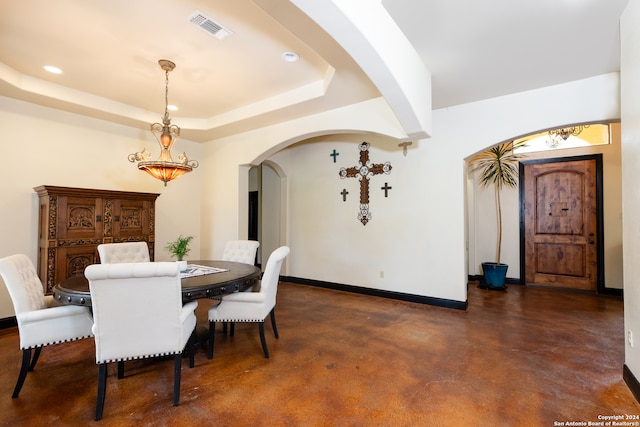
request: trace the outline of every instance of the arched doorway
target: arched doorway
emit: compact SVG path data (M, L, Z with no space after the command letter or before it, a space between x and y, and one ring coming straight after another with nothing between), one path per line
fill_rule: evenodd
M285 228L286 220L286 196L284 171L275 163L271 161L266 161L259 165L251 167L249 171L249 195L248 238L260 241L257 257L258 265L264 265L269 254L274 250L286 242Z
M542 162L546 159L594 155L601 154L603 158L603 179L604 207L603 217L605 234L604 239L604 272L602 292L606 293L619 291L622 287L622 230L620 218L621 214L621 156L620 123L593 124L580 136L591 141L589 144L573 144L571 138L554 148L548 148L544 151L528 150L523 160ZM492 190L487 191L478 187L470 166L467 178L468 269L470 277L482 275L480 262L490 261L495 247L495 204ZM513 189L502 193L503 211L503 254L509 267L506 278L513 283L520 283L524 278L521 269L522 264L521 229L521 202L518 190ZM547 131L520 137L533 141L529 148L540 146L547 147ZM606 133L606 143L596 141L605 137L587 136L595 132Z

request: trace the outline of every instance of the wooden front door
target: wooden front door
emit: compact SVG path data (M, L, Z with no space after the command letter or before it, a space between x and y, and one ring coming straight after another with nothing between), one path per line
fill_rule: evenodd
M524 237L524 261L525 282L529 283L594 291L598 289L598 219L598 209L597 158L590 156L580 160L555 159L542 161L522 162L521 171L522 182Z

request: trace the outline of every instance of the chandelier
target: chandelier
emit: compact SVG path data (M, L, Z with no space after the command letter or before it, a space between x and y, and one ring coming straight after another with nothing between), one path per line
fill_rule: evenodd
M562 142L567 140L571 136L577 136L586 128L590 125L584 125L582 126L576 126L554 129L548 131L549 138L545 143L551 148L555 148L559 146Z
M172 160L171 150L173 145L180 135L180 129L177 125L172 125L168 112L168 98L169 72L175 68L175 64L171 61L167 60L158 60L160 66L165 72L165 109L162 123L155 123L150 126L151 132L160 146L160 155L158 160L150 160L152 153L145 148L140 152L128 155L129 162L138 162L138 169L146 172L152 176L164 182L165 187L169 182L198 167L199 163L194 160L189 160L185 153L179 154L176 161Z

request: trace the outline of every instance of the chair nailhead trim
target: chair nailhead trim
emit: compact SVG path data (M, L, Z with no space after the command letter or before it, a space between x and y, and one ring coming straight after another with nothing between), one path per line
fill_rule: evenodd
M24 350L31 348L31 349L45 346L50 345L61 344L59 343L69 342L82 339L89 338L93 337L93 335L89 335L85 336L82 336L68 339L44 343L43 344L30 347L22 347L19 349Z
M116 359L100 360L96 360L96 364L110 363L124 361L143 359L159 357L171 355L182 354L182 351L178 351L176 352L168 352L155 354L132 357Z

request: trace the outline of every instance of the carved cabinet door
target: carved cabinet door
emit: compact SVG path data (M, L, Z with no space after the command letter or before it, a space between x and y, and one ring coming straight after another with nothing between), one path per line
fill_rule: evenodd
M61 247L58 249L54 258L56 264L54 272L55 278L46 285L48 294L54 285L67 278L72 276L84 274L85 268L89 265L99 263L98 254L94 245L83 245L79 246L73 246Z
M85 244L95 244L97 240L100 240L103 234L103 199L92 197L79 197L63 196L58 198L58 215L57 238L64 240L63 245L68 245L75 246ZM88 238L92 242L85 242Z
M96 246L102 242L103 226L103 199L94 197L61 196L56 199L58 204L57 217L57 225L55 235L56 248L55 255L49 258L55 263L55 269L50 270L55 274L52 280L47 280L47 292L56 283L68 277L83 273L85 267L97 262Z
M114 202L113 235L117 241L126 241L133 238L138 239L143 236L149 236L150 232L150 223L152 220L153 211L151 208L152 202L145 200L140 200L122 199Z

